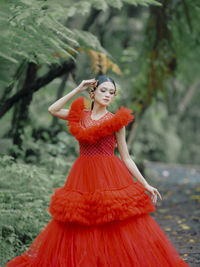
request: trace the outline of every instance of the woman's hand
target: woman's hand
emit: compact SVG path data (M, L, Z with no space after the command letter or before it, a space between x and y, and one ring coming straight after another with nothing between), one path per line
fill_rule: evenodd
M153 203L155 204L157 200L157 196L159 196L159 197L162 201L162 198L159 192L156 188L151 186L149 184L144 186L146 190L152 194L151 198Z
M82 81L78 87L77 87L79 92L81 92L87 89L91 86L95 85L97 82L95 78L87 80L84 80Z

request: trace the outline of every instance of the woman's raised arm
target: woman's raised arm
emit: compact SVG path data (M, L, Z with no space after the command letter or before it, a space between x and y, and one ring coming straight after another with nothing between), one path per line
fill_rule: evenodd
M48 112L52 115L64 120L66 120L69 113L69 109L63 109L62 107L74 96L80 92L81 92L86 89L91 85L95 83L97 81L94 79L90 79L92 80L83 80L79 86L74 89L66 95L59 99L48 108Z
M69 109L63 109L62 107L74 96L79 93L79 89L78 87L74 89L71 92L59 99L48 108L48 112L52 115L64 120L66 120L67 117L69 112Z

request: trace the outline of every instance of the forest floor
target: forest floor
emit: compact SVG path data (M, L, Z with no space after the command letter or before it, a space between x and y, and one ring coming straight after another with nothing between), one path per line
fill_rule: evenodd
M155 212L150 214L162 228L183 259L192 267L200 267L200 166L195 166L157 163L153 162L145 162L146 172L146 178L151 177L151 183L149 182L152 186L156 187L162 196L162 200L158 199L156 206L157 208Z

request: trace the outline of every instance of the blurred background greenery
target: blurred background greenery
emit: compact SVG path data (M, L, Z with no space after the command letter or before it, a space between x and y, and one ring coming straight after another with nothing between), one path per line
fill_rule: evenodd
M109 108L112 113L122 105L134 110L135 120L127 126L127 141L130 153L138 165L145 160L162 162L200 165L199 119L200 115L200 75L200 43L199 36L200 4L198 0L159 0L90 0L86 1L58 0L2 0L0 11L1 46L0 57L0 109L1 123L0 150L1 186L0 195L2 208L1 223L2 234L0 251L4 254L3 261L23 252L50 218L45 209L48 205L53 188L63 185L68 172L78 154L78 143L69 133L65 121L51 116L48 112L48 107L59 98L71 91L84 79L90 79L99 74L108 74L117 82L118 96ZM86 91L81 94L89 99L89 95ZM65 108L69 108L73 98Z

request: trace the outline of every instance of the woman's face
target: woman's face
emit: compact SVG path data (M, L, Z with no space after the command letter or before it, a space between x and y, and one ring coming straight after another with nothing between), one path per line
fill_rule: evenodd
M113 83L108 81L106 82L104 82L99 85L94 92L94 97L96 102L97 102L101 105L108 105L112 102L114 98L115 88Z

